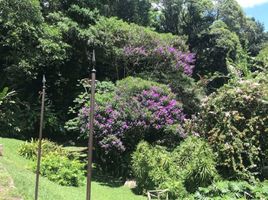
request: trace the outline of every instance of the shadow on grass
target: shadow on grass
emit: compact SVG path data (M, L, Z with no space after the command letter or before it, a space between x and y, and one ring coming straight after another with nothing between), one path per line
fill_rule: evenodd
M92 176L92 180L99 183L100 185L105 186L116 188L116 187L120 187L124 185L124 181L122 179L113 177L113 176L106 174L105 174L95 166L93 167ZM86 163L87 163L87 148L81 148L73 147L72 151L77 153L78 156L77 157L81 162ZM87 166L85 166L85 171L87 168ZM69 146L69 150L71 149Z
M94 181L100 184L100 185L109 187L116 188L120 187L124 185L124 180L121 178L117 178L105 173L102 171L98 169L99 168L95 166L93 167L92 176L92 181ZM73 154L73 158L75 158L79 160L84 163L87 163L87 148L85 147L69 146L65 146L66 151L67 150ZM87 166L85 166L85 170L87 170Z
M122 187L124 185L124 181L122 179L111 177L113 176L106 175L102 175L95 173L94 173L96 169L94 169L93 172L92 177L93 175L93 181L98 182L100 185L109 187L114 188ZM146 193L142 194L142 189L138 187L134 188L130 188L131 192L136 195L147 195L145 194Z
M137 187L131 189L132 193L134 193L136 195L146 195L146 193L142 193L142 191L143 189L137 186Z
M99 183L100 185L105 186L111 187L113 188L120 187L124 185L124 181L118 178L115 178L111 176L107 175L101 175L100 172L99 174L95 168L93 171L92 178L92 180Z

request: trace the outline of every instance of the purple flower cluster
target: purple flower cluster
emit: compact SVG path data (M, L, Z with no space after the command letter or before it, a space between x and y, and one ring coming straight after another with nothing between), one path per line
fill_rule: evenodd
M195 54L193 53L185 53L171 46L158 46L158 47L154 49L153 54L154 57L158 57L163 58L165 62L171 61L171 65L174 65L177 70L181 68L182 68L184 73L190 76L192 75L194 67L195 59Z
M145 48L143 46L141 47L137 47L127 46L123 48L124 54L127 56L138 56L143 55L141 56L146 56L148 55Z
M107 154L112 151L120 152L124 152L131 141L126 141L125 139L127 134L131 134L133 138L137 132L144 134L143 133L150 129L160 130L165 128L165 126L176 124L180 124L185 121L185 117L178 102L174 98L172 95L165 94L165 92L159 87L151 87L150 89L144 90L138 94L132 96L127 99L120 97L120 95L113 99L114 102L111 102L104 107L98 107L95 117L95 140L98 144ZM89 108L84 108L80 110L81 132L85 132L90 129L88 121Z
M138 47L127 46L123 48L124 55L125 57L134 59L132 63L137 63L141 56L142 57L147 59L149 65L157 67L169 67L169 66L176 70L182 69L183 72L187 75L191 76L193 72L195 60L195 55L194 53L186 52L188 53L183 52L172 46L157 46L156 48L152 49L145 48L144 46Z
M114 135L107 135L107 137L105 137L100 141L99 142L100 146L104 149L106 154L107 154L112 150L114 150L118 152L124 152L126 150L125 147L120 139Z
M108 153L111 149L115 149L118 151L125 151L125 148L120 139L123 135L125 131L129 130L129 125L124 121L120 118L122 118L121 112L115 109L110 105L105 106L107 107L101 108L97 107L97 110L95 115L94 128L95 133L94 136L99 145ZM86 107L85 107L83 108L82 108L79 115L81 126L81 132L85 133L90 129L89 124L89 115L90 109Z
M149 90L145 90L138 96L138 100L139 100L143 108L148 110L151 114L149 124L154 128L158 130L163 128L167 125L172 125L176 123L180 123L185 121L185 116L182 111L177 101L169 96L165 95L163 95L161 89L157 87L153 87Z

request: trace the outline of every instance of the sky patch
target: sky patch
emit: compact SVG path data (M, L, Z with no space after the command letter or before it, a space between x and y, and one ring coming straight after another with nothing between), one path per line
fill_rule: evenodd
M267 3L268 3L268 0L237 0L238 3L244 8L250 8L260 5Z

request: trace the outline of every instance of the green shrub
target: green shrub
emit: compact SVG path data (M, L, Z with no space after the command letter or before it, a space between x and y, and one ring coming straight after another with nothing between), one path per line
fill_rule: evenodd
M208 143L201 139L197 137L190 136L179 146L172 152L172 159L176 166L176 173L179 170L183 177L185 188L190 192L196 191L200 187L205 187L211 184L214 180L218 178L218 174L216 168L215 156L211 148Z
M27 141L19 146L19 155L20 155L28 159L36 159L38 150L39 140L30 139L32 140L29 142L27 142ZM45 156L50 153L53 152L60 154L67 154L67 152L60 146L53 142L46 139L43 139L41 144L42 146L42 156Z
M174 177L163 182L159 185L159 188L166 189L168 190L168 195L170 199L185 199L185 197L189 195L187 192L183 183L181 180L175 180Z
M161 84L153 81L149 81L141 78L133 77L128 77L117 82L116 87L117 87L116 92L118 94L120 94L120 96L127 98L130 96L134 96L141 93L142 91L151 89L152 87L156 87L161 88L161 89L165 95L166 94L172 95L173 98L174 96L174 95L168 85Z
M148 190L163 189L163 190L167 189L169 192L169 196L171 199L175 199L179 197L183 198L188 194L183 184L179 171L173 177L172 174L173 168L175 167L172 162L171 154L163 147L159 146L152 146L145 142L140 142L138 146L136 151L132 155L132 166L133 174L136 179L137 183L137 191L142 194Z
M41 175L46 177L50 180L64 186L80 186L84 184L84 179L85 175L84 168L84 164L77 160L72 160L68 159L68 157L54 153L50 153L45 156L42 160L41 164L40 173ZM36 170L36 166L34 166L33 170Z
M153 190L168 179L171 165L171 158L170 154L166 151L164 147L157 146L153 147L146 142L140 142L137 147L136 151L132 155L132 169L137 182L138 189L141 194L145 190Z
M218 159L217 163L222 175L229 178L239 178L248 179L261 173L262 166L266 164L264 153L268 150L268 142L267 137L268 131L267 127L268 123L268 74L259 74L257 77L246 80L234 80L220 89L217 93L213 93L204 103L203 110L200 114L199 132L207 139L217 154Z
M195 192L200 187L206 187L219 177L215 167L216 165L213 152L207 143L202 139L195 137L188 137L184 142L173 151L169 153L164 147L158 146L152 146L145 142L139 143L136 150L132 155L132 166L133 174L136 179L138 187L138 191L141 192L145 190L162 189L168 189L170 197L174 199L179 197L182 198L186 196L188 192Z
M83 184L84 176L85 174L84 169L84 165L79 161L75 159L69 159L76 157L64 149L55 143L45 139L42 142L42 157L40 170L40 174L46 177L50 180L64 186L79 186ZM25 158L34 160L37 158L38 146L38 140L33 139L29 142L26 142L20 145L19 150L19 154ZM32 168L36 172L36 164L34 161Z

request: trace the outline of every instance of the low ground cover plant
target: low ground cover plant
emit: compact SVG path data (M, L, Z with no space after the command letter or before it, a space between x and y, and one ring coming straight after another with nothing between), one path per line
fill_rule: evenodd
M245 181L221 181L213 183L210 187L205 188L200 187L196 193L195 192L194 199L220 200L237 199L258 199L262 200L267 199L268 193L268 184L267 182L261 183L255 183L251 184Z
M20 155L28 159L36 159L38 150L38 140L31 139L30 141L26 141L25 143L21 144L18 151ZM63 155L68 153L62 148L64 147L61 146L56 144L56 143L46 139L43 139L41 145L42 151L42 155L45 156L51 152L58 152L56 153L61 154Z

